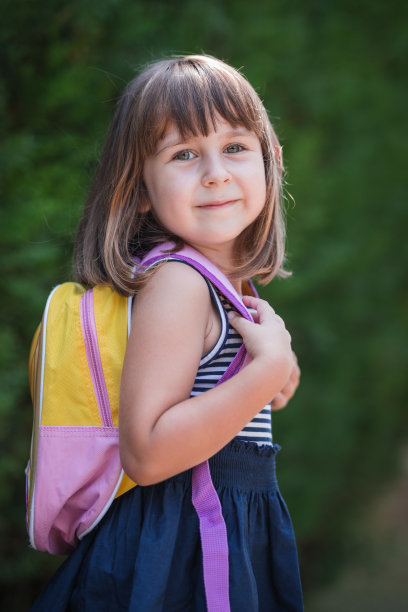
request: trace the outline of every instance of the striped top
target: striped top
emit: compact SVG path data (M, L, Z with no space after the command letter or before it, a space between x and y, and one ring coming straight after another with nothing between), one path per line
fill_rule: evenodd
M228 322L227 313L232 307L226 298L209 284L210 291L221 320L221 333L214 347L201 359L190 397L199 395L215 386L229 366L242 344L242 338ZM272 445L271 410L269 403L237 434L236 439L244 440L261 445L265 444Z

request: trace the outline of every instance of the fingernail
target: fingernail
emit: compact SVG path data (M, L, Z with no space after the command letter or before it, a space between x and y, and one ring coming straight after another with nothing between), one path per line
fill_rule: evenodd
M228 319L231 320L237 316L236 312L232 310L229 310L227 313Z

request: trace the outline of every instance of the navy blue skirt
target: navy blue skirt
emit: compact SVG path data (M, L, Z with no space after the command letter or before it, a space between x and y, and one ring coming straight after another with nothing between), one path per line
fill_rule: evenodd
M203 612L207 611L204 587L198 518L191 500L191 469L158 484L144 487L136 487L116 500L100 524L82 540L79 546L63 564L32 607L31 612L45 611L108 612L123 610L142 612ZM258 446L252 443L233 440L209 461L213 481L221 502L228 535L230 600L232 612L299 612L303 610L296 546L289 514L279 491L275 475L275 456L279 447Z

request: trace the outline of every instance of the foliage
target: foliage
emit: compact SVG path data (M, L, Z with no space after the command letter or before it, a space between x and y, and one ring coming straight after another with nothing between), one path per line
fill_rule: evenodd
M344 0L299 2L189 0L182 6L160 0L128 2L121 0L48 0L44 2L3 0L0 27L1 62L0 107L3 119L0 158L3 179L0 221L3 285L1 341L1 494L0 539L3 559L0 572L4 605L24 610L57 562L27 549L24 527L23 472L29 445L31 411L26 380L26 363L30 340L51 286L70 277L73 235L92 170L118 95L140 65L170 53L206 51L242 68L264 99L284 146L289 190L296 204L288 197L288 259L294 274L291 280L274 281L264 293L289 324L302 368L302 386L289 408L274 418L274 436L285 446L280 458L280 483L292 512L300 546L305 587L315 587L334 573L352 545L351 525L394 466L396 448L407 436L407 417L405 412L407 299L404 265L407 260L404 150L407 39L405 32L407 12L405 4Z

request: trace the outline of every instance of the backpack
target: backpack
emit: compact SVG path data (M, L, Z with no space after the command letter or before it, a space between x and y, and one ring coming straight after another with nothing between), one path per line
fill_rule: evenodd
M68 282L55 287L48 298L41 323L34 336L29 359L29 379L34 414L30 458L26 472L27 528L32 548L56 554L69 554L79 541L100 522L115 498L137 485L123 471L119 458L118 413L120 378L131 321L132 298L122 297L109 286L96 286L88 290L76 283ZM141 262L145 269L162 261L182 261L192 266L223 294L245 318L252 319L230 282L213 263L189 246L175 253L168 252L174 245L166 243L153 249ZM222 531L222 516L218 498L209 505L208 489L212 484L207 461L193 469L193 502L199 515L203 549L211 548L211 539L203 536L205 529ZM246 352L243 345L219 382L232 377L245 363ZM218 563L204 563L204 572L214 573L219 583ZM219 525L214 517L218 513Z

